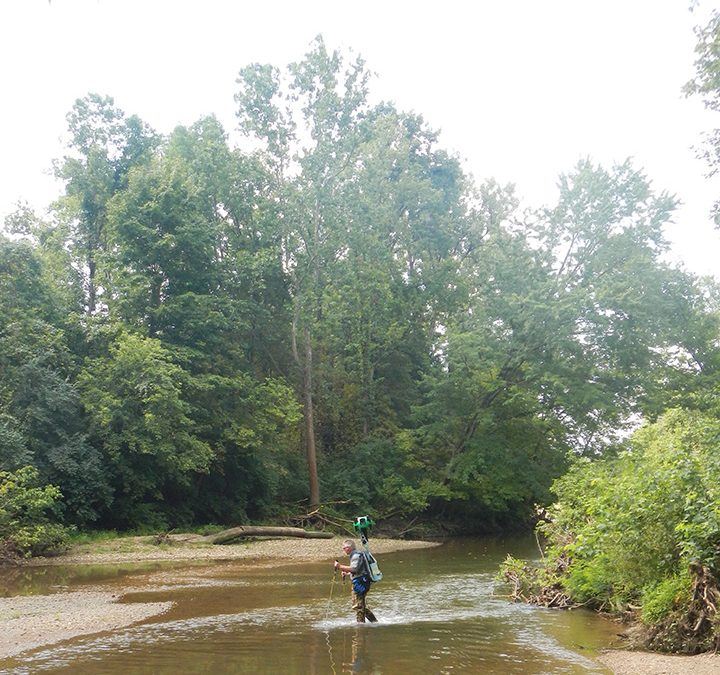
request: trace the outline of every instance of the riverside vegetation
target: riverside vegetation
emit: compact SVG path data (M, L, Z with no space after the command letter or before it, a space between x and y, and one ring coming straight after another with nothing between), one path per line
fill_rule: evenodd
M571 607L580 604L609 612L638 614L644 628L637 641L644 646L662 651L695 653L720 647L718 560L720 537L720 459L718 452L720 424L717 414L676 409L665 413L660 419L635 433L627 448L618 455L590 462L578 462L553 485L558 501L543 512L538 531L546 545L541 565L534 566L508 556L500 576L512 584L514 598L546 606Z
M511 584L515 598L547 606L571 607L580 604L641 620L642 630L635 641L643 647L668 652L693 653L720 649L720 453L720 418L717 292L707 295L713 307L693 330L699 348L676 351L676 358L691 364L687 385L675 390L670 379L660 375L658 384L668 389L663 406L643 413L647 422L626 441L594 458L577 458L551 488L557 500L547 509L540 509L537 531L544 548L542 562L537 566L508 556L499 576ZM687 95L701 94L710 110L720 110L720 83L717 45L720 38L720 13L715 11L707 26L697 29L697 77L686 86ZM720 155L720 135L717 130L708 137L705 153L714 174ZM719 222L720 202L715 203L715 219ZM712 338L701 348L702 333Z
M398 530L497 531L529 526L534 504L552 504L541 530L550 547L539 572L513 560L506 567L521 594L573 602L615 609L639 607L655 647L700 650L717 644L718 517L719 321L717 285L664 262L663 226L672 219L676 198L653 189L648 178L630 162L607 168L584 159L559 179L557 201L551 206L521 211L513 187L472 180L421 117L369 99L369 74L361 58L349 61L318 38L305 58L284 70L255 63L239 71L236 98L239 129L252 140L252 151L233 146L217 118L205 117L162 138L137 116L125 114L110 97L91 93L69 111L67 154L54 164L66 188L46 216L21 205L6 221L0 244L0 527L4 555L36 555L63 548L70 528L155 529L347 516L368 510ZM697 78L687 87L717 109L720 98L714 42L720 32L718 14L699 34ZM707 157L716 169L720 135L710 136ZM646 425L628 438L640 418Z

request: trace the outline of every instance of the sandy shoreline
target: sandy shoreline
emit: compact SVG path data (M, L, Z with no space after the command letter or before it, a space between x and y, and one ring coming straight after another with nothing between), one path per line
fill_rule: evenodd
M622 650L606 650L597 659L616 675L717 675L720 671L720 656L712 654L702 654L694 656L674 655Z
M330 539L261 539L226 545L198 544L189 542L186 535L171 535L171 544L153 545L150 537L134 537L112 541L102 546L80 546L61 556L49 558L34 558L24 564L32 566L91 564L113 564L185 560L198 561L256 559L268 558L279 561L315 561L325 559L331 560L342 555L341 544L343 538L337 537ZM372 551L380 554L393 551L432 547L440 544L434 542L416 541L377 538L372 540Z
M173 604L169 602L117 604L118 596L112 593L94 592L72 592L53 595L0 598L0 659L11 657L27 650L51 644L82 635L121 628L167 611Z
M50 595L31 595L0 598L0 659L12 658L26 651L72 638L126 627L165 612L172 606L172 602L138 603L119 603L123 596L137 590L130 575L124 589L108 593L98 588L89 591L61 592ZM340 555L342 538L324 539L263 540L220 546L188 544L181 536L169 545L155 546L147 536L123 539L92 547L83 546L64 555L52 558L37 558L23 564L28 567L94 564L121 564L166 561L211 562L215 560L237 560L260 561L264 564L278 565L290 562L332 560ZM383 539L373 539L373 551L379 554L394 551L437 546L430 542ZM0 566L0 579L4 570ZM96 550L103 547L113 550ZM163 585L158 577L158 587Z

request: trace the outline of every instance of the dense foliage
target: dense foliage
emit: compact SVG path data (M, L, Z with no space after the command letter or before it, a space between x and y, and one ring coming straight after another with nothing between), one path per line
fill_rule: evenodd
M720 597L720 490L720 418L715 414L677 409L666 412L658 421L635 432L627 450L617 456L596 461L579 461L552 486L559 499L545 514L539 529L548 542L542 567L532 570L511 559L505 563L506 576L520 581L519 595L548 599L548 589L555 590L555 598L616 611L641 608L640 616L648 628L645 638L649 646L665 650L696 652L720 645L720 621L716 610Z
M0 470L0 561L19 555L46 555L62 551L67 543L69 530L56 522L58 518L51 513L61 499L61 494L57 487L49 485L38 486L38 471L32 467L26 467L13 473Z
M654 191L645 175L630 163L604 168L584 159L559 179L556 204L522 212L511 187L473 181L420 116L369 101L369 75L361 59L349 62L318 39L304 59L285 70L254 63L240 72L236 97L239 128L255 150L234 147L217 119L205 117L162 138L137 117L122 112L111 98L93 94L77 101L68 115L68 154L55 164L66 189L45 221L23 207L7 221L0 243L0 470L34 467L41 482L62 491L54 516L63 524L171 527L201 522L238 522L308 511L323 501L410 520L417 515L466 530L526 526L534 503L550 500L549 487L575 456L595 457L613 446L640 414L652 419L680 398L700 395L693 361L718 353L711 303L716 296L690 275L661 262L667 246L661 232L676 207L672 196Z

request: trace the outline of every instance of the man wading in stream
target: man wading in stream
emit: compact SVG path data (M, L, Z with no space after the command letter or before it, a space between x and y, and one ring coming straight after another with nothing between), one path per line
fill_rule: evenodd
M366 558L362 551L357 550L355 541L348 539L343 542L342 548L344 553L350 557L350 565L342 565L335 559L334 569L342 571L343 576L350 573L352 582L352 607L356 612L357 623L363 623L367 620L371 622L377 622L375 615L366 606L366 596L370 588L371 581Z

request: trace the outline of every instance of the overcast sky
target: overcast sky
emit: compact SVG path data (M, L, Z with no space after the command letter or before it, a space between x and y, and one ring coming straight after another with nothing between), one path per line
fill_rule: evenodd
M695 13L688 12L689 0L517 0L435 1L266 0L262 2L207 0L0 0L0 219L22 198L42 209L61 189L49 176L50 160L61 155L65 116L75 100L91 91L111 95L124 111L137 114L160 132L169 133L176 124L190 124L204 114L215 113L231 133L235 127L233 98L237 71L255 60L282 66L303 56L315 35L322 33L328 46L361 53L377 76L372 85L373 97L392 100L399 108L421 113L432 127L441 129L441 145L463 157L465 167L479 180L491 177L516 184L519 195L530 205L553 203L557 174L569 171L582 156L607 165L632 157L658 188L673 192L685 203L666 233L673 244L672 258L697 273L720 275L720 235L707 216L720 187L705 178L706 166L694 156L703 132L720 125L720 120L697 100L683 98L681 87L693 74L694 25L702 22L716 3L703 0Z

